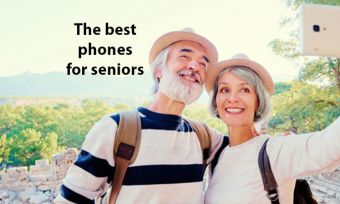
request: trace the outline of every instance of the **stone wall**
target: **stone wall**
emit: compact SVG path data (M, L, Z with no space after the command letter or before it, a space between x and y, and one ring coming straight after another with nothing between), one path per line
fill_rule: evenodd
M36 160L34 165L30 166L28 171L28 167L18 167L8 168L5 173L0 175L0 204L11 203L27 203L38 204L42 203L46 204L51 203L59 191L62 180L65 176L69 167L75 161L78 151L72 148L52 156L50 164L48 160Z
M66 174L68 169L77 157L77 149L67 149L61 153L54 155L51 159L51 163L46 160L37 160L34 165L29 168L25 167L21 167L9 168L4 174L0 174L0 204L51 204L59 191L62 180ZM307 178L314 195L320 204L340 204L340 167L333 172Z
M340 204L340 167L336 169L333 172L320 175L311 177L309 177L308 181L309 181L312 192L319 202L321 204L325 203L326 204Z

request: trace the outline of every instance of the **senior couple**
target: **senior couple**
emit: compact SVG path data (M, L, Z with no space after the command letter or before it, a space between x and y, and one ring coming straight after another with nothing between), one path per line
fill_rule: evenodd
M256 130L254 123L266 117L270 111L270 101L274 88L271 76L261 64L249 59L245 54L239 54L229 59L218 62L217 49L209 40L188 30L165 33L155 41L149 54L149 61L154 81L154 97L149 106L137 108L141 121L141 140L138 154L134 163L128 167L122 186L115 203L122 204L195 204L206 203L210 204L227 203L271 203L264 188L258 164L258 155L263 144L267 142L267 152L278 188L278 202L292 204L295 181L298 177L328 172L340 165L340 118L336 119L332 124L322 131L307 134L284 137L273 137L261 134ZM116 168L113 153L114 137L120 118L118 113L104 117L96 123L87 135L78 157L63 181L60 192L54 203L94 203L94 198L105 193L112 183L112 171ZM209 185L204 193L202 153L200 143L190 122L181 116L186 105L195 101L202 93L204 87L211 97L210 108L212 114L223 121L228 128L227 136L210 128L211 138L211 154L208 163L214 159L218 161L213 173L209 171ZM230 141L227 146L221 148L223 141Z

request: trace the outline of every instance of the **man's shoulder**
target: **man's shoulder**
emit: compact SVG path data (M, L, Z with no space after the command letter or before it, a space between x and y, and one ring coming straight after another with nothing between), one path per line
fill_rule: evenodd
M88 132L87 137L91 136L92 135L96 135L96 137L99 135L103 135L107 134L111 135L114 134L119 124L120 116L120 112L116 112L118 113L110 113L106 115L105 114L102 118L95 122L90 131Z
M119 117L120 119L119 113L110 113L106 115L105 115L95 123L95 126L100 125L112 125L113 123L118 124L119 122Z
M120 113L122 112L117 112L119 113L112 113L105 115L102 119L110 120L116 122L114 123L119 124L120 117Z
M108 147L112 147L111 143L112 144L114 144L115 137L118 125L119 119L119 113L111 113L102 117L102 118L95 122L95 123L89 131L86 136L83 145L82 149L83 149L93 154L94 155L98 155L102 153L97 153L103 151Z
M129 110L125 111L122 111L118 112L110 113L104 116L98 121L96 122L99 123L111 123L113 122L117 124L118 126L120 119L120 115L126 112L131 111L136 111L134 110Z
M103 120L114 121L118 126L119 124L120 118L121 114L122 114L133 111L140 112L138 108L137 110L135 109L131 110L129 110L121 111L113 113L108 114L103 117L100 121Z

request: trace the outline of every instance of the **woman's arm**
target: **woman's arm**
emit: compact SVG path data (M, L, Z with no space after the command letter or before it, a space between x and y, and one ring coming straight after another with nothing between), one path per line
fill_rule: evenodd
M302 176L317 174L323 172L331 167L335 167L340 165L340 118L338 118L330 125L325 129L321 131L311 133L296 135L276 137L273 138L269 141L267 149L274 175L278 181L282 179L296 178Z

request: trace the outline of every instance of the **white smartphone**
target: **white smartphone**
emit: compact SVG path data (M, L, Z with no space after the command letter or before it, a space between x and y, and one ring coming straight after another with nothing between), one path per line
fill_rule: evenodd
M323 56L336 57L340 57L340 6L321 5L303 4L302 7L302 24L301 28L302 32L302 55Z

